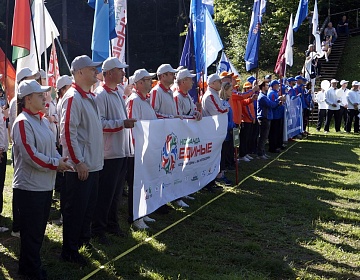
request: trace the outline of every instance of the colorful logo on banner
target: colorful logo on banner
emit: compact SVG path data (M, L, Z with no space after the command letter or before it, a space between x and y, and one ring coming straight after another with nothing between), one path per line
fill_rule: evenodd
M178 144L178 140L177 136L173 133L172 133L168 135L167 134L166 140L164 146L162 150L161 159L161 169L163 169L167 175L170 172L171 174L175 167L175 163L178 156L178 150L177 146Z

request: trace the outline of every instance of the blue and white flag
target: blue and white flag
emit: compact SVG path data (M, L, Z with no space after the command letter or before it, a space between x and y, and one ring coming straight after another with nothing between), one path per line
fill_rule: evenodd
M214 0L202 0L202 2L205 6L206 5L207 8L211 15L215 14L214 13Z
M217 73L219 74L224 71L229 72L231 72L238 76L240 76L238 72L226 55L223 51L219 62L217 68Z
M110 40L117 37L115 26L114 0L88 0L88 5L95 9L94 18L93 28L91 50L92 48L92 59L99 62L103 61L110 56L109 52L110 46Z
M300 0L299 3L298 8L294 22L293 29L296 33L299 28L301 24L307 16L308 14L308 0Z
M258 67L258 55L260 43L260 32L262 21L262 14L265 13L266 7L266 0L254 0L253 8L248 37L246 48L245 56L246 70L249 71L253 69Z
M217 30L214 22L207 8L205 8L205 13L206 17L205 21L206 39L206 67L209 67L217 58L219 51L223 50L223 45L221 39Z

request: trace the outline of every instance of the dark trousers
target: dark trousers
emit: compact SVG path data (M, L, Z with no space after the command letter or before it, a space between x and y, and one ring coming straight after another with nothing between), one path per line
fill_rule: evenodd
M127 168L126 179L128 186L128 213L129 217L128 218L128 222L131 223L133 222L133 197L134 191L133 187L134 177L134 157L129 157L128 160Z
M222 144L221 154L220 169L221 171L225 170L230 166L234 166L235 162L234 161L234 148L233 139L231 136L230 139L228 141L224 141Z
M274 152L281 146L279 142L279 136L281 128L281 119L275 119L271 120L270 128L268 137L269 139L269 152Z
M240 143L239 156L242 157L250 153L250 143L252 132L252 123L247 123L243 122L241 125L240 136Z
M114 233L119 232L118 212L124 186L127 164L127 158L117 158L115 159L108 159L104 160L104 165L99 175L99 189L97 198L97 202L92 223L92 235L103 235L106 231Z
M66 182L64 190L65 205L63 211L63 245L62 249L64 254L69 254L78 252L78 248L90 241L91 235L91 223L93 216L94 209L96 204L99 180L99 171L94 172L90 172L86 181L79 181L77 172L66 172Z
M257 152L258 156L261 156L265 154L265 145L269 135L269 133L271 121L263 118L264 119L258 119L259 127L259 137L258 141Z
M331 122L332 116L334 116L335 124L335 128L336 132L340 131L340 125L339 110L329 110L328 108L327 112L325 124L325 128L324 129L325 131L329 131L329 127Z
M344 122L344 130L346 130L347 116L347 108L346 108L342 106L340 106L339 114L340 126L341 128L341 123L343 119Z
M19 272L26 275L36 277L40 275L41 262L40 257L40 251L44 237L47 221L49 217L50 207L51 205L52 191L27 191L18 189L14 189L14 193L17 193L17 196L19 204L20 219L21 235L21 243L19 265Z
M17 194L17 193L13 191L12 204L12 212L13 216L12 223L12 231L15 232L19 232L20 230L20 221L19 204ZM14 163L14 154L13 152L14 146L12 146L11 155L12 162Z
M278 142L278 147L276 148L281 148L283 145L284 129L284 118L281 118L280 121L279 128L278 139L277 144Z
M3 152L0 164L0 214L2 213L3 207L3 194L6 171L7 155L7 153L5 152Z
M250 137L250 147L249 147L251 155L252 154L256 154L258 142L259 134L259 124L257 120L256 120L254 124L252 124L252 133Z
M357 133L359 132L359 120L358 113L359 115L359 110L352 109L348 109L347 112L347 117L346 130L347 132L351 132L352 123L354 118L355 118L354 123L354 132Z
M308 122L310 114L310 110L308 108L304 108L303 111L303 131L305 132L308 125Z
M326 117L326 109L319 109L318 114L318 120L316 129L319 130L321 130L321 128L324 122L324 120Z

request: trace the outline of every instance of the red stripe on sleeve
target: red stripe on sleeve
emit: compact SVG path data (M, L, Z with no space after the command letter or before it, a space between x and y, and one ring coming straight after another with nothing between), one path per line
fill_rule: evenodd
M118 132L124 129L122 128L124 127L117 127L119 128L107 129L103 129L103 132Z
M73 162L76 164L80 163L80 161L76 158L74 150L71 143L70 134L70 116L73 97L70 97L68 100L68 105L66 109L65 126L65 136L66 142L70 156Z
M228 110L224 110L220 109L220 108L216 102L213 95L210 95L210 97L215 106L218 111L218 112L222 113L226 113L227 111Z
M26 138L25 125L23 120L21 121L19 121L19 128L22 142L27 152L32 160L39 165L45 168L48 168L52 170L56 170L57 168L58 167L51 164L46 163L39 158L35 156L35 155L29 144L27 143Z
M155 90L153 90L152 95L152 104L151 104L154 109L155 106L155 102L157 91Z
M174 98L176 106L177 113L179 116L178 102L178 96L175 96Z
M133 100L130 100L128 106L128 112L129 118L132 118L132 114L133 104Z

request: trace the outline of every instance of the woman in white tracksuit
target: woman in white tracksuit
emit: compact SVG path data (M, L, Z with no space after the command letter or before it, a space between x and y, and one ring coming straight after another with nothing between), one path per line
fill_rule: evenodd
M56 149L55 142L55 138L49 127L48 121L40 111L44 109L45 103L45 97L44 93L51 88L41 86L34 80L26 80L19 84L17 100L18 106L18 115L14 122L12 130L12 138L14 142L14 171L13 188L17 195L19 204L21 243L19 263L19 273L33 279L47 279L45 271L41 269L40 251L45 232L47 222L49 215L53 188L55 183L56 171L65 171L73 168L66 163L66 159L60 157Z

